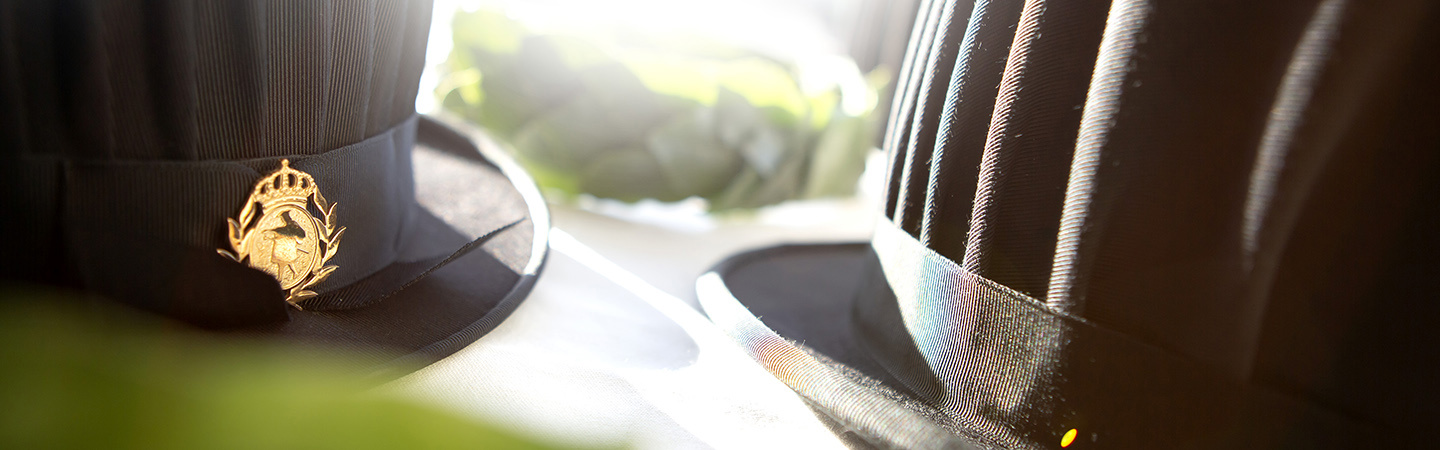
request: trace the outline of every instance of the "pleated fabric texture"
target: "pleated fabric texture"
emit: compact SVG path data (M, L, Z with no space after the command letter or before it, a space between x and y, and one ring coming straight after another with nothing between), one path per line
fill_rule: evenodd
M1440 418L1429 405L1440 399L1430 381L1440 377L1440 337L1428 331L1440 307L1432 282L1440 273L1440 134L1438 22L1433 2L1405 0L1165 1L935 0L924 4L901 73L884 144L890 161L882 227L893 226L967 274L1042 305L1058 317L1071 317L1179 358L1222 379L1265 389L1386 430L1420 429ZM945 322L939 310L926 310L903 322L918 349L977 338L973 330ZM950 390L967 388L938 370L946 364L927 353L923 364L895 362L887 370L928 372ZM987 300L952 292L946 301L909 299L894 285L901 302L943 309ZM880 271L918 278L901 284L925 283L935 275L909 267L889 267L878 245ZM938 387L911 382L918 396Z
M1440 274L1440 118L1440 5L1422 0L1188 1L930 0L922 3L900 73L883 143L888 159L882 217L870 244L785 245L736 255L702 277L696 288L704 311L759 362L849 433L877 447L956 448L1092 448L1334 448L1423 446L1440 400L1440 335L1430 331L1440 308L1432 283Z
M315 153L352 144L396 125L413 114L431 16L429 2L392 1L230 2L25 0L0 3L0 37L5 70L0 77L0 144L13 152L108 160L164 160L185 161L271 157Z

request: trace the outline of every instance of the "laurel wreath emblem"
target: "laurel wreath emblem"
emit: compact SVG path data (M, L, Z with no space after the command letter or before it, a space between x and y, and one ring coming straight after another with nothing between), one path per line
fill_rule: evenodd
M240 212L238 219L228 218L228 238L232 251L217 249L217 253L237 262L245 263L248 258L251 267L261 268L249 252L248 242L259 228L255 215L263 211L257 211L256 204L262 202L256 197L269 193L261 191L277 177L281 177L288 171L301 175L309 184L302 189L312 194L301 199L313 201L322 216L304 215L313 222L315 230L322 230L318 237L320 253L312 269L301 282L289 289L286 301L297 309L304 309L297 303L319 295L310 288L329 277L339 266L326 264L336 255L346 227L337 227L334 212L338 204L327 201L308 175L289 168L287 160L282 162L282 169L258 183L255 191ZM270 203L264 203L262 208L269 208Z

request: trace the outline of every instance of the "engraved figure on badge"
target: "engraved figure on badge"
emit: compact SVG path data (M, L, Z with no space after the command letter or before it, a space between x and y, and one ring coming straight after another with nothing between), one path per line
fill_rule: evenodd
M278 227L267 229L262 233L262 239L269 242L269 266L266 270L281 279L282 287L286 288L296 282L302 274L308 274L310 269L311 255L314 250L305 248L313 245L313 241L306 245L307 232L290 217L291 211L283 211L281 215L284 224Z
M247 244L251 265L275 277L283 289L289 289L297 285L315 269L316 255L320 250L314 221L301 206L291 203L274 205L264 212Z

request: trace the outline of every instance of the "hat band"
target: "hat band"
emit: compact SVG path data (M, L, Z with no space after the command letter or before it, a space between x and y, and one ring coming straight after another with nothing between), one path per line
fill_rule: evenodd
M22 212L40 212L17 228L53 235L29 246L62 258L50 267L72 273L64 277L73 284L156 311L174 310L176 285L202 285L217 275L197 268L213 264L206 257L234 266L215 251L226 247L227 220L241 210L257 181L280 166L281 159L290 160L290 167L308 173L335 207L335 220L346 228L343 251L338 251L328 263L340 267L315 289L323 293L362 279L395 262L407 245L408 229L417 218L411 152L416 140L417 115L366 140L319 154L237 160L183 161L100 161L29 155L5 165L16 192ZM364 302L330 302L345 307L361 306ZM57 241L64 254L54 255Z
M868 293L859 294L853 321L874 321L881 302L887 300L903 320L903 329L890 331L907 337L925 362L911 366L897 359L898 349L876 347L873 340L862 343L877 362L903 382L932 376L942 387L927 399L957 425L1013 447L1059 442L1064 431L1073 429L1116 447L1151 448L1177 442L1228 442L1236 444L1279 441L1305 435L1321 442L1375 442L1373 432L1360 422L1328 412L1315 405L1272 392L1262 386L1227 377L1221 372L1127 335L1058 309L971 272L929 248L904 230L884 218L878 220L871 244L885 287L894 294L888 299ZM1164 292L1156 294L1156 301L1166 301Z

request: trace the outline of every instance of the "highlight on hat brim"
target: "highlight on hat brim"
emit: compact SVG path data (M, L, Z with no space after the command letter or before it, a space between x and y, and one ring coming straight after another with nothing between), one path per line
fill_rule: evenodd
M735 255L697 279L697 293L703 312L755 360L835 422L877 446L893 448L985 448L938 424L938 413L876 379L826 355L825 350L857 357L862 352L846 347L855 344L848 325L836 321L849 311L850 298L855 294L864 256L870 250L867 243L786 245ZM788 266L795 270L773 270L771 275L791 280L786 283L761 283L754 289L790 292L796 296L767 296L736 292L724 275L758 260L792 258L796 264L766 264L768 270ZM767 312L785 316L789 320L761 321ZM813 342L825 349L820 351L806 344ZM770 325L793 328L776 331ZM736 298L737 293L746 297L745 303ZM792 341L802 335L805 342Z

